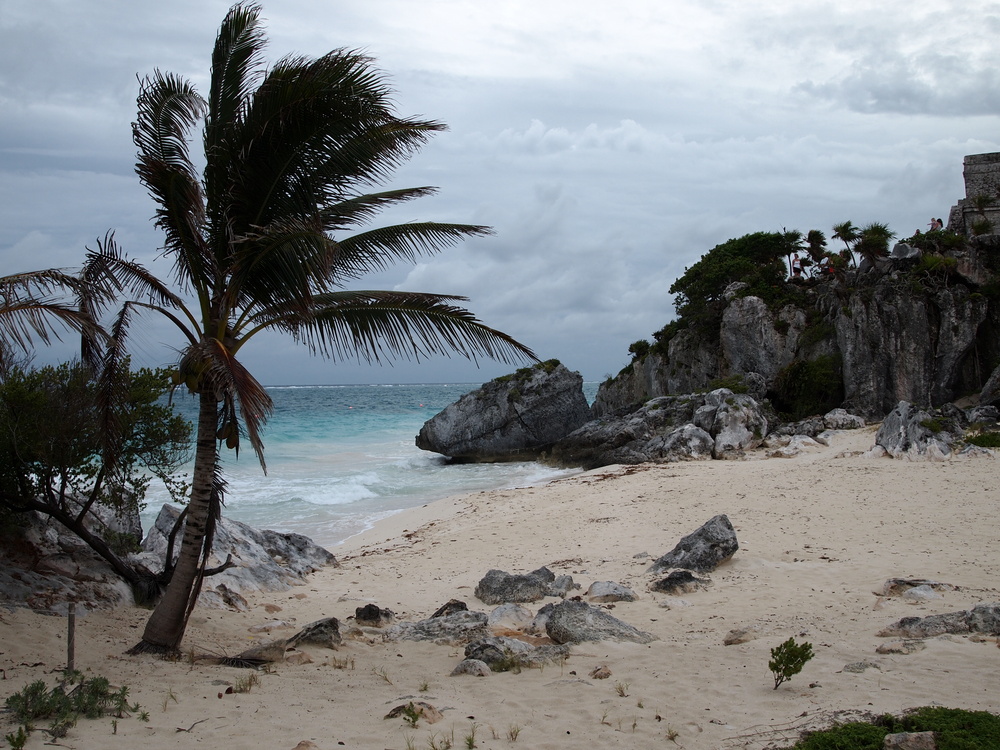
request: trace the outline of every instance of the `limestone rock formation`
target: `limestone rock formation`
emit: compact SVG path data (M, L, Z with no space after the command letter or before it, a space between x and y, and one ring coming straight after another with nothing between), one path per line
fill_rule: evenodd
M445 455L455 460L490 462L516 460L530 460L546 450L556 440L572 431L590 419L590 408L583 393L581 374L569 371L554 359L494 380L463 396L424 424L416 438L416 447Z
M748 450L760 445L768 428L768 422L760 406L748 394L735 394L727 389L718 389L709 393L665 396L650 400L635 411L617 416L607 416L589 422L553 445L548 460L565 465L579 465L590 468L616 463L667 462L683 460L738 457Z

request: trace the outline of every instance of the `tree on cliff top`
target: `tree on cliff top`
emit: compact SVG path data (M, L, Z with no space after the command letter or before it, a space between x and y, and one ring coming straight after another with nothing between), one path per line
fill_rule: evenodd
M744 281L748 286L740 295L756 295L769 304L779 304L792 292L785 282L786 274L784 259L789 247L789 233L758 232L727 241L709 251L674 282L669 291L675 295L674 301L681 327L697 327L707 333L717 335L719 320L726 303L723 296L725 290L732 282Z
M169 585L150 618L136 650L169 651L178 649L201 586L225 487L217 454L221 440L236 450L245 436L264 467L260 430L274 406L265 390L237 358L243 346L262 330L284 331L322 357L376 361L388 356L421 357L454 351L468 357L487 356L507 362L534 357L530 350L507 335L486 326L454 302L465 298L425 293L345 290L345 284L400 260L410 261L468 237L490 233L488 227L427 222L373 228L345 237L343 233L363 227L384 208L434 192L428 187L365 192L381 183L433 133L445 128L440 122L398 118L391 109L390 91L369 57L339 49L316 59L289 55L267 69L263 59L265 41L256 4L236 4L226 15L215 43L208 101L204 100L185 79L157 71L142 81L133 133L138 152L137 174L157 204L156 222L166 235L164 253L172 262L181 293L194 296L192 304L122 254L111 240L98 250L107 272L133 293L116 320L109 357L123 356L129 319L139 311L155 311L166 316L184 336L175 379L200 396L195 461L180 554ZM204 117L205 167L200 176L189 154L189 131Z

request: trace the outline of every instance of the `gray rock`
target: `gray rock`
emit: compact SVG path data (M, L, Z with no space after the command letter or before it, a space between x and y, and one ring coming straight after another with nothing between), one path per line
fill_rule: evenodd
M70 602L75 602L79 613L97 609L109 609L132 605L134 601L130 587L114 573L111 567L76 536L64 531L61 525L50 519L29 512L22 517L25 525L0 548L0 602L66 614Z
M469 675L481 677L486 677L491 675L492 671L488 665L484 662L476 659L464 659L455 667L450 676Z
M646 572L657 573L673 568L681 568L698 572L709 572L731 558L739 548L734 528L726 515L721 514L712 518L696 531L682 538L673 550L655 561Z
M334 617L319 620L309 624L289 639L286 645L290 647L308 643L334 648L342 644L343 640L340 630L340 624L338 619Z
M980 404L990 406L1000 406L1000 366L997 366L993 371L983 386L980 395Z
M672 572L664 578L649 584L652 591L674 595L686 594L705 589L711 585L711 581L707 579L702 579L695 576L688 570L677 570Z
M223 608L232 606L234 593L241 598L250 593L261 591L282 591L303 583L309 573L315 572L326 566L339 566L333 554L301 535L257 530L236 520L223 517L218 524L208 567L220 567L231 554L235 566L205 580L199 602L203 606ZM165 504L142 544L145 555L141 558L151 570L161 570L165 559L168 536L180 511L172 506ZM174 549L175 560L180 548L182 533L176 537Z
M535 617L531 612L518 604L509 603L501 605L490 612L488 616L488 624L490 628L505 628L515 630L522 630L530 625Z
M385 640L390 641L431 641L444 644L459 645L489 636L488 617L483 612L465 611L448 615L430 618L416 622L400 622L390 627L385 633Z
M896 733L886 735L883 740L883 750L938 750L938 745L936 739L936 733L932 731L927 731L923 732Z
M888 455L894 458L925 459L936 459L949 455L951 451L948 440L944 433L936 433L926 425L931 424L931 415L905 401L901 401L883 421L876 435L875 444L882 447Z
M392 610L385 608L381 608L374 604L369 604L355 609L355 621L358 626L378 628L385 628L390 626L394 623L396 618Z
M980 404L966 411L966 417L969 424L978 424L989 425L995 427L1000 419L1000 409L993 405L984 404Z
M922 638L932 637L949 633L955 634L978 633L989 635L1000 635L1000 603L976 605L972 610L933 615L926 617L907 617L899 620L880 631L878 635L884 637Z
M890 597L903 595L906 591L919 587L926 588L936 591L951 591L957 589L954 585L927 579L914 579L892 578L885 581L880 591L876 592L877 594Z
M604 610L582 602L564 601L554 606L549 616L546 626L546 633L558 644L608 640L648 643L657 639L651 634L640 630L610 615Z
M711 428L707 430L714 438L713 456L717 459L739 457L746 451L760 446L767 431L767 421L757 403L753 398L746 394L735 394L727 389L719 389L709 393L706 398L706 406L714 407L711 423Z
M636 601L638 597L632 589L619 583L608 581L599 581L591 584L586 593L586 597L592 602L596 602L601 603L623 601L629 602Z
M487 664L492 671L516 671L522 668L539 667L554 661L565 659L569 653L569 647L562 645L553 646L549 645L536 646L517 639L506 637L488 637L471 643L466 646L464 654L466 658L479 660Z
M568 370L560 364L541 363L487 383L477 390L463 396L424 424L416 438L417 447L464 461L484 461L527 460L538 456L554 443L591 419L591 412L582 388L582 375Z
M430 616L433 618L441 617L469 610L466 603L460 600L455 599L451 599L443 605Z
M848 413L847 411L841 408L835 408L822 417L825 429L838 430L856 429L863 428L866 424L866 420L862 417Z
M536 571L528 574L512 574L496 569L491 569L478 583L475 590L475 596L486 604L496 605L510 602L519 603L536 601L549 595L550 583L554 580L554 576L550 579ZM548 574L553 575L546 570Z

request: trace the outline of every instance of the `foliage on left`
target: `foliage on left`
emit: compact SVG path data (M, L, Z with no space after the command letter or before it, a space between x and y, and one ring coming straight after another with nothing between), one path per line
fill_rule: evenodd
M0 376L0 518L8 531L18 525L20 515L33 510L50 517L83 540L133 586L153 587L136 598L145 600L157 592L147 576L129 564L124 556L137 548L138 538L112 530L108 520L133 518L144 506L145 492L153 479L163 480L175 501L180 500L186 488L178 469L189 457L191 425L174 411L164 397L171 385L167 371L143 369L132 372L125 360L116 376L123 394L114 411L118 437L113 459L109 458L99 395L99 386L91 370L76 362L36 369L12 368Z

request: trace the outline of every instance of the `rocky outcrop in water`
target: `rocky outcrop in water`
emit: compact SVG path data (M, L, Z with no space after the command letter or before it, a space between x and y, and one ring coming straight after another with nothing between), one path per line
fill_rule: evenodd
M416 438L417 448L442 454L458 461L483 462L531 460L549 448L551 444L591 419L590 409L582 389L582 378L579 373L571 372L554 359L494 380L463 396L424 424Z

